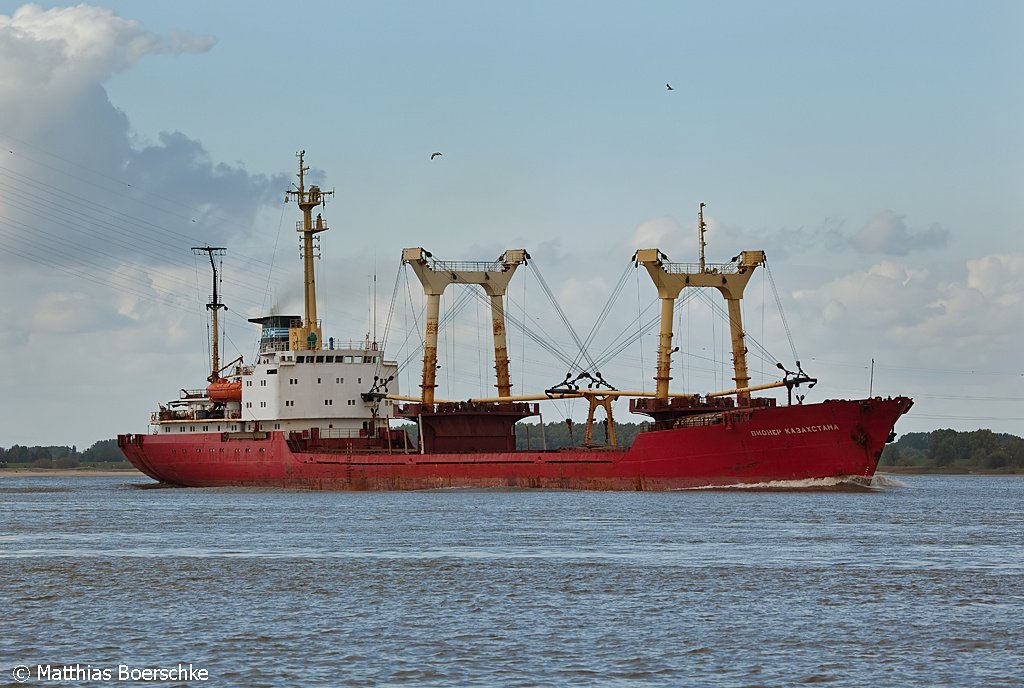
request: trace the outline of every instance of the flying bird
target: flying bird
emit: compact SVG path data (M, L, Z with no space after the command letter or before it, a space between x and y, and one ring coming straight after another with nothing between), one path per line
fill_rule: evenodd
M430 158L432 161L435 157L442 156L442 153L440 152L434 152L430 157Z
M666 83L666 87L668 91L674 90L672 86L668 83Z

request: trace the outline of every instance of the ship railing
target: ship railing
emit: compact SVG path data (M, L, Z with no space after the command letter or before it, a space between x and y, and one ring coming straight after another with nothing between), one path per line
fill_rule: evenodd
M670 263L666 262L661 265L667 273L674 274L702 274L700 263ZM705 263L703 273L712 274L735 274L739 272L739 265L736 263Z
M367 352L374 352L378 351L378 343L374 341L360 340L344 340L331 338L327 338L324 343L325 345L325 350L347 350Z
M297 232L301 233L307 230L306 229L304 221L296 221L295 224ZM329 229L325 221L320 224L317 231L321 230L325 230Z
M501 260L491 261L442 261L431 258L430 261L431 266L434 271L449 272L502 272L506 270L506 266Z
M344 439L365 438L369 436L373 436L373 431L359 428L351 429L321 429L318 436L322 439Z
M371 355L380 352L378 342L367 342L363 340L351 340L345 341L329 338L324 342L325 348L301 349L300 353L332 351L349 353L356 352L366 355ZM289 342L281 340L260 342L260 354L275 352L286 352L290 350Z

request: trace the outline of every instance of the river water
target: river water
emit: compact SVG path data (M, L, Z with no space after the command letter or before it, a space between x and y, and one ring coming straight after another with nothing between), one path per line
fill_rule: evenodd
M770 686L800 684L935 686L1022 685L1024 674L1024 477L883 477L867 490L698 490L667 493L581 493L554 491L438 491L407 493L334 493L233 489L145 489L149 479L135 474L121 477L0 477L0 685L137 685L148 670L165 685L262 686L535 686Z

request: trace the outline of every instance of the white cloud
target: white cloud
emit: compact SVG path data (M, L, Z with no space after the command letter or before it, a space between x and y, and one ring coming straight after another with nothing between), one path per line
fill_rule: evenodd
M958 279L949 280L947 276L889 261L880 262L867 270L850 273L812 290L801 290L794 294L797 301L814 310L803 313L814 324L814 311L818 313L816 331L823 342L839 334L850 348L865 347L869 350L887 347L906 362L949 367L952 359L970 360L975 364L1005 366L1021 332L1020 322L1008 315L1007 306L1024 304L1024 253L992 255L966 262Z
M96 109L88 102L97 98L97 85L131 66L146 55L162 53L194 53L208 50L215 43L211 37L177 36L161 36L142 30L138 22L120 18L109 9L84 5L46 10L30 3L18 9L11 15L0 15L0 89L0 100L5 104L0 122L9 133L12 128L23 136L46 132L71 114L78 116Z
M5 138L0 169L0 290L13 296L0 310L11 327L0 338L7 355L17 360L36 360L39 346L74 340L76 350L91 350L89 368L19 366L6 372L4 382L18 388L31 385L36 401L0 402L0 447L14 443L84 443L111 437L142 408L175 389L159 390L151 385L160 368L142 362L178 360L177 369L193 361L202 373L205 310L200 307L209 289L208 265L196 264L189 247L208 243L238 249L259 220L268 221L261 209L279 202L287 180L251 174L241 167L215 163L201 143L179 132L161 133L155 143L139 147L127 115L110 102L103 83L150 55L198 53L211 49L214 39L181 34L157 35L105 8L83 5L45 10L34 4L0 17L0 138ZM250 328L241 315L262 293L267 278L252 278L241 269L231 276L239 305L227 315L228 327L247 328L237 339L244 344ZM101 380L116 381L125 416L111 409L84 412L83 399L72 393L80 381L95 385ZM60 426L65 437L33 421L40 416L33 403L45 404L50 417L78 418Z
M95 327L99 321L98 304L91 302L83 292L56 291L43 294L37 300L31 311L30 327L33 333L54 334L71 334L87 331Z
M852 234L843 229L845 222L836 218L826 217L811 227L779 227L766 230L754 230L724 223L705 210L707 250L706 259L710 262L721 262L741 250L752 249L764 250L772 260L784 260L793 255L812 253L823 249L833 254L852 250L863 253L903 256L915 251L942 248L948 240L949 230L937 224L917 232L909 231L903 216L888 210L877 213L868 220L860 230ZM672 217L660 217L643 222L633 233L631 239L634 246L660 248L676 262L689 262L697 256L698 248L696 221L681 223Z
M978 291L988 299L1002 307L1019 307L1024 299L1024 254L996 254L967 262L967 286Z
M933 225L925 230L914 233L909 231L902 216L887 210L875 215L854 235L850 238L850 245L858 251L865 253L877 253L902 256L916 250L923 250L945 246L950 231L938 225Z
M41 60L34 72L16 75L8 74L7 79L30 76L39 76L38 84L68 85L102 81L127 68L146 55L164 53L194 53L208 51L215 43L213 37L182 34L162 36L142 30L138 22L116 16L110 9L85 5L45 10L33 3L21 7L10 16L0 15L0 31L4 36L3 43L5 52L22 50Z
M659 248L667 253L676 248L681 248L681 242L677 239L685 231L673 217L661 217L649 220L638 226L634 231L630 239L630 245L636 248Z

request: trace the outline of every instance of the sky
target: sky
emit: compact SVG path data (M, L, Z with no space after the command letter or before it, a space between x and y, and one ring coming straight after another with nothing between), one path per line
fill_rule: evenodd
M659 248L677 263L697 260L697 208L705 202L708 262L726 262L742 250L765 250L769 262L748 285L744 311L753 384L777 379L776 360L819 379L805 401L905 394L916 401L896 432L985 428L1024 436L1024 238L1024 4L1017 2L570 2L308 2L290 9L248 2L0 3L0 353L0 445L89 445L125 432L146 432L150 412L185 388L202 387L209 370L210 265L192 246L224 246L221 293L225 305L223 357L252 360L259 332L248 317L302 313L296 206L283 203L304 149L311 181L330 191L316 269L324 336L385 341L387 356L404 363L398 391L417 394L423 301L414 276L400 267L401 248L422 246L443 260L493 260L506 249L527 248L532 258L510 285L508 312L561 354L553 354L509 324L514 393L536 392L562 381L574 362L590 368L542 288L545 283L605 378L620 389L653 389L657 328L630 340L657 312L651 280L630 261L637 248ZM441 303L453 316L439 344L438 398L460 399L493 393L485 306L455 289ZM716 298L696 292L678 309L672 391L708 392L731 387L726 329L715 313ZM544 407L544 421L583 417L580 405L559 401ZM617 421L643 421L617 406Z

